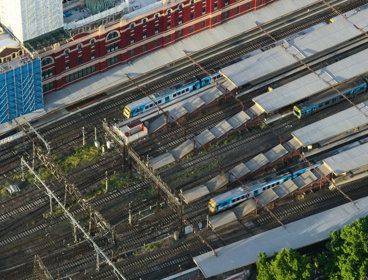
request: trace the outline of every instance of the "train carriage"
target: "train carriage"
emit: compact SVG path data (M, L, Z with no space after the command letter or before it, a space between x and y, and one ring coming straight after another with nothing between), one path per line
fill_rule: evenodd
M157 94L142 98L129 104L124 107L123 112L124 117L128 119L136 116L150 110L154 108L158 105L162 105L171 102L171 101L184 95L195 91L210 84L212 82L220 78L221 74L216 73L210 76L201 77L197 77L195 81L180 87L176 89L172 88L162 91Z
M307 100L293 107L293 114L299 119L312 114L318 111L343 101L345 98L341 94L337 92L333 89L329 89L329 90L317 95L311 97ZM340 92L345 96L350 99L360 94L367 92L368 86L368 81L366 76L354 82L345 83L342 85L337 87Z

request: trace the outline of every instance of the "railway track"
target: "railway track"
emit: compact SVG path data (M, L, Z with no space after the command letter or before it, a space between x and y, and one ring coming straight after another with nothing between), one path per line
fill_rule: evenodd
M45 133L41 133L50 139L58 138L58 140L55 140L55 145L59 144L61 148L65 141L67 143L67 137L63 136L61 131L68 128L70 131L75 130L75 134L74 135L72 131L68 137L75 136L75 141L81 140L80 136L78 139L77 135L79 132L80 134L78 124L76 119L71 122L62 123L56 127L51 130L45 129ZM176 259L184 258L185 253L188 260L188 255L184 252L186 249L189 250L188 248L181 249L171 255L157 255L156 261L162 263L160 267L160 264L159 264L150 270L146 270L146 272L141 272L135 268L137 274L137 278L143 274L144 275L157 271L157 268L162 267L166 268L171 266L169 262L161 262L160 260L166 257L172 256L171 257L174 261L175 257ZM87 113L84 118L85 123L90 122L94 118L102 112L95 112ZM141 267L144 266L145 268L149 260L143 259L145 260L137 261L137 262ZM85 261L83 256L81 260L84 266L93 262L95 258L88 258L92 261ZM115 106L111 105L107 105L110 111ZM110 117L114 116L115 112L111 114L106 114ZM45 248L51 248L52 244L48 244ZM163 87L163 84L157 84L157 87ZM94 124L90 124L87 128L92 128ZM64 271L66 272L70 270L67 266ZM184 255L181 257L177 257L175 256L182 254ZM123 104L118 104L115 108L119 107ZM165 220L164 223L169 223L169 220ZM88 255L88 249L85 254ZM72 270L77 270L77 268L73 268ZM148 235L148 237L152 237L152 235ZM74 255L79 253L76 251ZM95 273L91 273L91 275L95 275ZM179 77L182 79L183 75ZM126 261L131 261L131 259ZM130 267L126 269L131 269ZM105 279L104 277L100 279ZM111 200L116 199L112 198ZM105 271L109 273L111 272ZM184 259L181 260L184 261Z

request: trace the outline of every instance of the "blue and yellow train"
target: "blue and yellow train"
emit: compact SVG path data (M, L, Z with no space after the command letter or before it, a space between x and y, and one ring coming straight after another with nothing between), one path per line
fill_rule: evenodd
M312 114L318 111L338 103L346 99L338 93L335 90L331 89L326 91L321 94L315 95L309 98L303 102L294 106L293 109L293 113L296 117L300 119L304 117ZM345 96L350 99L368 90L368 81L366 76L352 83L347 83L344 85L337 87L340 92Z
M259 195L268 189L273 188L285 182L285 181L294 179L309 170L318 167L323 163L319 162L312 166L301 169L294 172L290 172L280 177L271 180L267 179L264 179L248 184L244 187L239 187L231 190L222 194L216 196L209 200L208 206L210 213L216 213L225 210L251 198L251 197Z
M136 116L150 110L154 108L158 105L162 105L170 102L175 99L208 85L215 80L219 79L222 76L218 73L209 76L203 77L197 77L195 81L180 87L176 89L172 89L159 93L156 95L152 95L149 97L145 97L126 105L123 110L123 115L128 119Z

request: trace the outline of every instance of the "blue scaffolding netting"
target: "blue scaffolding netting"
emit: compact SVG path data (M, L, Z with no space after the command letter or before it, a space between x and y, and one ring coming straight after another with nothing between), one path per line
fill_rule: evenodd
M20 116L34 111L43 108L42 79L41 74L41 62L39 58L34 61L23 65L19 67L0 74L0 123L5 123L14 119Z

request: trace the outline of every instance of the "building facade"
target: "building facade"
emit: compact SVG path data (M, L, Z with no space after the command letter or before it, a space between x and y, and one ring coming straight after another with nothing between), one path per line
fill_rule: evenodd
M112 16L78 27L69 29L71 38L67 39L64 43L57 43L47 50L39 52L42 59L43 90L45 94L62 88L70 84L100 72L105 71L117 65L126 63L139 56L169 45L194 34L218 25L228 20L253 10L258 9L275 0L189 0L167 3L160 3L159 7L151 10L129 15L117 20Z
M9 12L0 12L0 23L9 30L24 46L31 53L41 56L43 93L47 94L90 76L107 70L117 65L126 63L139 56L169 45L194 34L221 24L228 20L262 7L276 0L126 0L0 0L0 8L7 4L6 9L13 9L20 15L12 19ZM40 24L30 24L31 20L38 20ZM64 21L60 29L60 15ZM40 28L38 33L32 30ZM113 2L115 7L110 8ZM43 3L43 8L38 4ZM103 8L107 9L99 12Z

